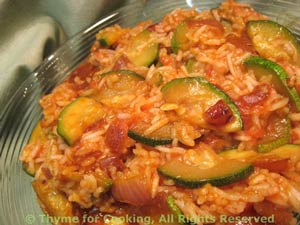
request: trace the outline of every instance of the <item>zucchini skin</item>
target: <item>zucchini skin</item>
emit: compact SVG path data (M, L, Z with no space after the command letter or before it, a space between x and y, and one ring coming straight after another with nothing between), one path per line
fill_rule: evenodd
M169 208L172 213L173 214L174 214L177 219L177 221L179 224L186 225L197 225L191 221L190 221L185 217L183 213L177 205L176 206L175 200L172 195L171 195L167 197L166 201Z
M287 28L282 25L270 20L254 20L246 22L246 30L257 52L262 56L268 58L283 59L288 61L299 66L300 62L300 45L296 35ZM285 45L277 45L273 42L278 39L283 40L288 42L293 45L296 51L296 56L291 56L293 55L288 54L284 46Z
M214 186L224 186L241 180L245 178L254 171L254 168L251 164L251 166L244 170L240 173L233 176L227 177L221 177L205 180L198 181L192 180L187 180L179 178L175 178L172 176L165 174L163 171L159 170L158 169L159 174L167 178L174 180L175 183L181 186L192 189L195 189L205 185L205 184L209 184L208 183Z
M170 144L171 144L173 140L171 139L161 139L150 137L144 136L137 133L131 130L128 131L128 136L133 139L143 144L154 147L155 146Z
M28 169L28 165L24 162L22 163L22 167L25 173L32 177L35 177L35 171L32 171Z
M208 183L214 186L224 186L241 180L244 179L250 175L254 170L254 166L250 164L244 164L246 165L242 167L237 171L232 171L232 173L223 175L205 178L193 178L183 177L182 175L178 174L173 174L168 168L164 168L164 166L158 168L158 173L162 176L173 180L176 184L187 188L194 189L203 186ZM176 164L176 168L181 168L181 171L186 171L188 166L189 167L193 167L195 166L191 166L179 161L176 162L180 162Z
M101 74L102 78L103 77L114 74L120 74L129 75L133 76L142 80L145 80L145 78L141 75L133 71L129 70L111 70L113 71L109 71Z
M276 139L270 140L266 142L263 141L263 139L262 139L262 143L259 144L258 147L257 151L260 153L263 153L271 151L271 150L279 147L289 143L291 136L291 122L289 118L287 117L285 118L276 118L275 120L268 122L274 124L275 127L271 135L276 137Z
M149 44L148 42L151 40L151 36L152 32L146 29L145 30L138 34L132 39L130 48L128 49L127 56L130 61L136 66L143 66L147 67L155 63L158 57L159 51L159 46L157 42L153 41L152 40ZM146 42L146 46L143 46ZM142 47L144 48L140 49L141 45Z
M85 129L91 125L102 119L102 118L105 113L103 109L102 110L102 105L95 100L91 98L85 97L78 97L62 109L58 117L57 126L57 132L60 137L70 146L74 145L76 141L78 141L84 132Z
M285 70L278 64L270 60L263 58L259 56L252 56L244 60L243 64L248 68L253 69L257 68L262 69L272 74L273 83L275 88L277 92L289 98L292 103L295 107L297 111L300 111L300 98L295 88L294 87L290 88L288 86L285 80L289 78L289 76ZM258 79L265 74L258 74L256 73L255 75Z
M173 52L173 53L177 54L180 49L185 49L187 48L187 44L188 40L186 36L185 37L187 30L188 32L188 27L186 23L187 22L183 22L177 26L174 32L173 36L171 40L171 48Z
M285 70L280 66L276 63L272 61L259 56L252 56L246 59L245 58L244 65L245 65L249 67L252 66L258 66L262 67L267 70L273 71L278 77L279 79L283 81L287 79L289 77Z

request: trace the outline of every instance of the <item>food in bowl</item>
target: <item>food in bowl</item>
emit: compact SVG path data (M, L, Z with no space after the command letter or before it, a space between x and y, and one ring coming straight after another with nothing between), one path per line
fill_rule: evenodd
M25 171L34 177L33 186L41 206L50 218L57 218L61 224L249 224L294 224L299 216L300 204L300 102L298 94L300 90L300 48L298 40L291 31L256 11L246 4L226 0L218 8L199 12L194 9L177 9L167 15L158 23L142 22L132 28L125 28L115 25L99 31L87 59L50 93L39 101L44 112L21 156Z

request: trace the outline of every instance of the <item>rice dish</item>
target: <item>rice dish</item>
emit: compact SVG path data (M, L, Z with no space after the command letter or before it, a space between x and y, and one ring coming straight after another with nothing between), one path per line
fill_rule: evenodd
M296 224L300 210L300 102L298 94L300 90L300 45L293 33L283 26L256 11L249 5L228 0L215 9L198 12L194 9L177 9L169 13L159 22L144 21L131 28L125 28L115 25L99 31L87 59L50 93L39 100L44 115L34 130L20 157L26 172L34 177L33 186L39 202L45 213L53 217L70 218L60 224L269 224Z

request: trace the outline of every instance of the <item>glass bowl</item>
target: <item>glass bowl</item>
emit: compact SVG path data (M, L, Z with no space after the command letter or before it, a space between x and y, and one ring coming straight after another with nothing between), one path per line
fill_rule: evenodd
M199 11L217 7L221 1L217 0L174 0L170 1L154 0L133 0L128 4L121 8L102 18L94 24L76 35L59 48L56 52L48 57L17 90L12 98L6 106L2 106L0 113L0 224L4 225L49 224L43 214L39 206L34 192L31 185L32 178L23 171L19 156L22 149L26 144L33 129L36 123L41 117L41 110L38 104L40 97L48 93L58 84L79 64L83 61L88 54L95 35L98 30L116 23L126 27L134 26L137 22L145 20L159 21L167 13L176 8L189 8L194 7ZM286 26L300 37L300 19L298 14L300 11L300 5L298 0L246 0L241 2L248 3L258 11L267 15L273 20L278 22Z

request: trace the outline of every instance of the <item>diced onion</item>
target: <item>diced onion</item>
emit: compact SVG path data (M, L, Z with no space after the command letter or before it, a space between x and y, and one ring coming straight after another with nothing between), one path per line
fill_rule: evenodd
M127 203L136 206L140 206L144 205L150 201L151 199L151 192L150 185L148 185L146 181L143 177L139 176L135 176L135 177L125 179L121 179L114 181L114 183L112 187L112 194L115 199L116 200L120 202Z

